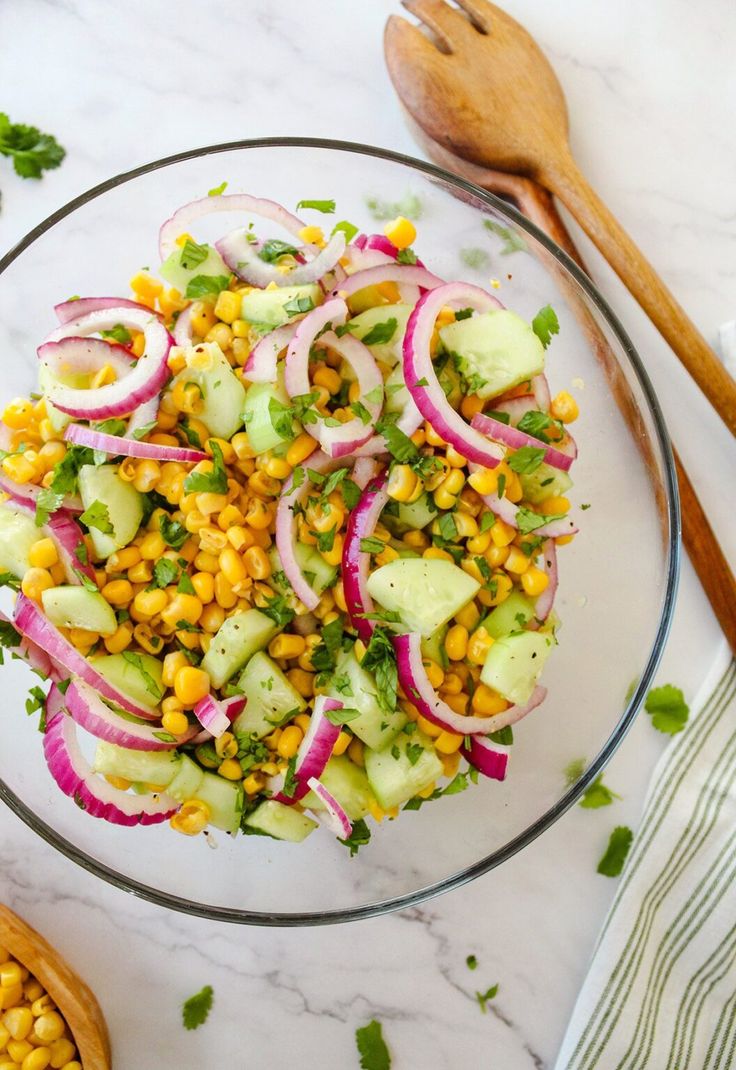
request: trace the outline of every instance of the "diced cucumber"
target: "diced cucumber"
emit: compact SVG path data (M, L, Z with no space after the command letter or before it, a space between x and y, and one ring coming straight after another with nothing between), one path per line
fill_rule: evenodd
M256 454L264 453L288 441L275 429L272 417L271 404L272 398L280 406L289 405L289 400L282 383L253 383L247 388L243 406L243 416L250 445ZM301 425L294 420L291 426L294 434L300 433Z
M367 345L374 357L391 367L401 361L403 340L408 319L414 309L410 305L399 303L370 308L351 319L351 334L362 341L378 325L388 324L391 319L396 320L396 327L392 336L387 342L377 342Z
M375 307L384 308L388 307L391 303L387 297L382 293L378 286L372 285L364 288L352 294L348 297L347 302L352 315L356 315L360 314Z
M122 653L95 657L89 659L94 668L113 686L142 707L155 708L163 696L165 690L162 680L162 662L150 654L126 651Z
M415 502L407 503L397 503L397 509L395 513L384 512L382 519L391 530L398 534L402 534L408 530L420 530L424 528L436 518L438 512L433 500L429 494L423 493Z
M172 385L181 382L195 382L201 391L202 409L196 414L214 436L229 440L242 425L246 391L217 343L202 343L187 350L185 356L187 366L176 376Z
M326 589L334 585L337 575L337 568L328 564L319 552L316 547L301 543L297 543L295 547L295 556L302 571L315 591L320 594ZM273 570L270 582L278 588L282 594L293 597L295 604L298 602L288 582L284 582L283 568L278 551L275 546L268 551Z
M214 688L220 688L237 672L243 668L251 657L258 651L263 649L278 632L279 628L272 619L254 608L237 613L226 619L214 636L202 662L202 668L209 673Z
M216 774L205 772L196 792L196 798L209 806L210 814L209 824L226 832L235 832L240 826L241 817L243 808L243 788L241 783L228 780Z
M448 625L444 624L429 636L421 640L421 653L424 658L429 658L444 669L448 667L448 656L444 645L448 629Z
M480 587L479 582L451 562L443 559L401 558L380 567L369 576L367 584L368 592L384 609L397 612L408 629L428 637L451 618L474 597Z
M141 782L165 788L171 783L179 769L180 759L175 751L146 751L129 749L104 741L98 741L93 766L95 771L104 775L117 776L133 782Z
M523 631L507 635L497 640L489 649L481 674L481 681L498 692L512 704L525 705L530 698L552 649L554 640L551 636L528 631Z
M452 360L449 358L438 374L438 380L451 406L456 409L460 407L464 394L463 384L459 373L455 367Z
M296 843L302 842L316 827L318 823L294 807L270 800L262 803L244 819L243 825L257 833L270 836L275 839Z
M177 248L163 263L160 268L160 274L172 286L179 290L182 295L186 294L188 284L197 276L225 276L229 279L232 273L216 249L208 245L203 245L207 250L207 258L188 268L181 262L185 256L183 248Z
M54 384L59 383L78 389L88 388L90 376L85 373L65 376L56 378L51 372L48 366L44 362L40 362L38 368L39 390L45 395ZM46 397L46 413L53 429L60 435L74 418L58 409Z
M542 372L544 368L544 347L530 325L513 311L503 309L486 312L448 324L440 329L439 334L444 347L459 358L461 369L466 378L477 380L476 394L483 398L493 397Z
M250 734L260 738L266 736L275 728L306 708L306 701L296 690L276 663L266 653L260 652L253 655L240 677L238 686L246 698L246 707L234 722L234 732L241 734Z
M433 748L431 740L420 732L416 732L409 736L401 734L390 748L381 751L365 750L365 767L369 783L380 806L385 810L398 806L433 784L443 773L443 765Z
M543 461L534 472L520 475L523 497L534 504L539 504L545 499L552 496L563 496L572 487L573 483L568 473L553 467Z
M9 503L0 505L0 572L10 572L21 580L31 566L28 559L29 552L34 544L44 537L43 531L35 525L33 518L13 508Z
M50 588L42 591L42 601L45 614L52 623L58 627L86 629L107 636L112 635L117 629L117 621L113 609L100 593L88 590L84 587L68 585Z
M78 483L81 497L86 510L96 501L106 506L109 520L113 530L113 535L106 534L92 526L89 531L96 553L101 560L132 541L138 531L143 515L143 498L131 483L119 478L117 465L85 465L79 470Z
M287 311L286 306L296 307L295 302L307 300L311 302L311 307L315 307L323 302L323 294L318 284L305 284L305 285L281 287L273 290L252 290L242 297L242 318L254 325L274 328L289 322L298 312Z
M405 406L410 399L410 395L405 383L403 371L403 364L399 363L391 371L385 381L384 387L385 391L385 408L387 412L401 413Z
M180 757L177 771L174 777L168 785L166 790L168 795L178 802L183 803L197 797L197 793L204 777L204 771L190 758L183 753Z
M524 593L513 591L503 602L492 610L484 621L484 626L488 632L495 640L511 632L522 630L534 616L534 604Z
M329 695L343 703L344 707L359 710L359 716L349 721L349 726L356 736L371 748L378 750L390 744L406 723L408 717L400 710L385 712L377 701L375 679L359 664L354 651L350 651L338 661ZM340 690L334 685L339 682Z
M328 792L330 792L342 807L352 822L363 817L369 812L374 796L364 770L357 766L345 755L331 757L319 779ZM302 799L302 805L307 809L322 810L326 807L320 798L311 791Z

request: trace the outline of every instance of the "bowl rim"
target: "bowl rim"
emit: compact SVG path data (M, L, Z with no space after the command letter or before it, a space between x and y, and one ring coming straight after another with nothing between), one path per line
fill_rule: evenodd
M565 794L533 823L498 850L454 874L412 892L360 906L332 910L291 913L256 911L201 904L157 889L122 874L83 851L40 818L0 779L0 799L33 831L77 865L110 884L158 906L210 920L270 927L318 926L365 919L416 906L432 898L465 885L512 857L549 828L576 802L609 761L630 728L657 669L670 630L677 593L681 560L679 495L672 449L662 410L645 367L623 325L587 274L543 231L505 200L437 165L391 150L344 140L306 137L270 137L223 142L175 153L122 172L82 192L38 223L0 259L0 276L37 239L74 211L124 183L180 162L231 151L255 149L308 148L352 153L395 163L455 187L510 218L560 262L606 321L631 365L649 408L662 461L668 525L666 586L656 633L645 667L605 745Z

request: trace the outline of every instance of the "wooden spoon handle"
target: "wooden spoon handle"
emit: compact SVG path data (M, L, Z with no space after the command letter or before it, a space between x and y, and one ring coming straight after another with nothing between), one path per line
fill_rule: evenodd
M734 435L736 435L736 384L700 333L629 236L587 182L571 156L565 152L559 160L551 160L537 179L558 196L598 248L665 339Z

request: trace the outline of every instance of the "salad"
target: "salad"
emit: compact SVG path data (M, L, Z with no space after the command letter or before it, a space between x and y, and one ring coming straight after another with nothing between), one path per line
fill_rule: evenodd
M168 823L188 836L213 828L300 842L322 825L354 850L370 837L370 825L487 777L505 779L514 725L544 701L541 672L555 645L557 549L577 532L566 495L577 447L567 428L579 410L567 391L550 398L544 353L559 325L549 305L530 324L480 286L438 278L415 254L415 225L401 216L373 235L339 222L328 236L272 201L218 190L177 210L160 228L161 280L144 270L131 279L132 297L74 297L54 307L59 324L38 347L40 392L8 403L0 425L0 570L15 594L13 617L0 623L1 642L49 682L48 692L33 687L29 709L40 708L45 758L54 781L87 814L120 825ZM222 211L240 214L244 223L211 246L191 236L200 217ZM302 202L299 207L334 213L334 202Z

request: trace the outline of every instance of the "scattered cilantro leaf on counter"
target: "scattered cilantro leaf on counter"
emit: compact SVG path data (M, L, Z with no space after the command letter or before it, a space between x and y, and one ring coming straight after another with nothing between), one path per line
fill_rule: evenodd
M645 709L651 715L653 727L663 733L673 735L683 730L687 722L689 714L689 707L684 699L683 692L673 685L667 684L649 691L645 700Z
M42 132L34 126L24 124L12 123L7 114L0 112L0 154L12 158L15 172L22 178L40 178L43 171L57 168L63 160L66 153L53 136Z
M360 1064L361 1070L391 1070L391 1057L383 1037L381 1024L374 1019L365 1026L357 1029L355 1034L358 1051L360 1055Z
M617 826L611 833L606 851L598 863L597 872L605 876L616 877L621 873L633 839L633 834L630 828L623 826Z
M200 991L185 1001L182 1007L182 1019L185 1030L193 1030L204 1024L212 1008L214 992L212 986L206 985Z
M500 986L496 984L492 986L485 992L476 991L475 995L481 1010L483 1014L487 1013L487 1003L497 995Z
M508 255L520 251L527 251L527 246L525 241L520 235L510 228L504 226L492 220L485 219L484 222L484 227L502 239L504 243L500 251L501 255Z
M228 181L224 180L219 186L211 188L208 192L208 197L218 196L223 194L228 185Z
M396 317L392 317L387 320L376 324L363 336L362 341L364 345L383 344L390 342L395 335L398 323Z
M338 838L338 841L349 848L350 852L350 857L354 857L358 852L359 848L369 843L371 836L370 830L362 818L354 821L352 827L351 835L345 839Z
M324 214L331 214L335 212L336 208L336 204L335 200L311 200L305 199L299 201L296 206L297 211L306 208L312 209L320 212Z
M602 775L599 775L586 789L579 803L582 808L595 809L610 805L617 799L621 799L621 796L614 792L604 784Z
M475 970L478 965L478 961L476 955L472 954L467 956L466 962L467 967L471 970Z
M549 346L552 336L559 333L560 327L558 318L554 310L550 305L546 305L538 312L532 321L532 329L539 339L545 349Z
M2 648L12 648L20 646L22 639L21 635L13 626L10 621L0 620L0 665L4 665L4 658Z
M106 535L114 536L114 531L113 526L110 520L108 508L103 502L95 499L90 505L80 516L79 520L89 528L94 528Z

